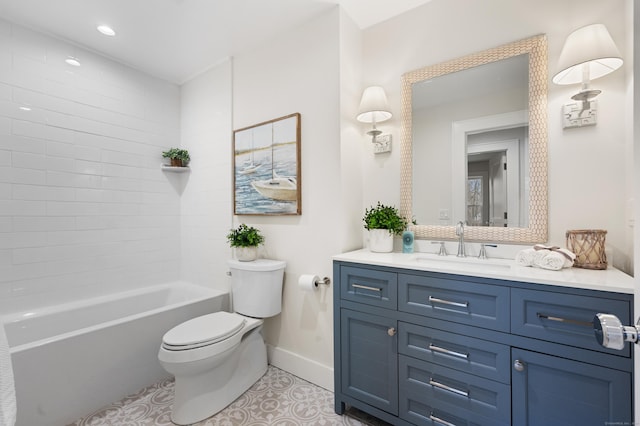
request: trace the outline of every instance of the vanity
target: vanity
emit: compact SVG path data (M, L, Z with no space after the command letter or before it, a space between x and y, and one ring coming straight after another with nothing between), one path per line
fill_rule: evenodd
M334 256L334 350L335 412L342 414L348 404L395 425L527 425L536 426L633 424L633 350L626 344L621 351L600 346L594 334L594 315L602 313L618 316L620 323L633 324L633 278L613 268L598 270L571 268L555 271L519 266L514 260L465 258L424 253L373 253L366 249ZM538 243L558 245L548 234L548 59L546 35L542 34L411 71L402 75L400 214L412 222L408 228L421 243L423 252L434 242L455 241L460 234L459 253L464 238L476 245L482 242L528 246Z
M335 411L341 415L347 404L395 425L582 425L633 424L633 359L630 344L620 351L601 347L593 335L593 316L601 312L615 314L624 322L633 323L633 278L615 269L593 271L575 268L553 271L519 266L512 260L445 257L424 253L372 253L365 249L334 256L334 333Z

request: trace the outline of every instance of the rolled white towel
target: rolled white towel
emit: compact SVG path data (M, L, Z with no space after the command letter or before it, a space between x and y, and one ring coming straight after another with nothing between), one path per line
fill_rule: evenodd
M560 270L564 267L567 260L565 256L559 252L555 251L540 250L539 252L547 251L544 255L536 259L534 266L544 269L553 270Z
M569 267L573 266L576 256L573 252L565 248L561 248L557 246L547 246L540 244L535 244L534 249L539 251L548 250L554 251L562 254L565 258L564 267Z
M550 253L551 253L551 251L546 249L536 249L532 266L536 267L540 263L541 263L543 258Z
M13 372L10 353L3 322L0 319L0 425L13 426L16 420L16 398Z
M557 252L563 255L565 261L563 267L565 268L572 267L575 260L576 256L574 253L569 250L565 248L560 248L562 249L557 250Z
M537 255L536 252L533 248L524 249L519 251L516 255L515 260L516 264L520 266L533 266L535 259Z

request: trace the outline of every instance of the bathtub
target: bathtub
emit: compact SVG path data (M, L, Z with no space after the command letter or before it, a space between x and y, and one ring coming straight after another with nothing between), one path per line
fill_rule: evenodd
M18 407L17 426L62 426L169 376L158 363L157 354L163 334L172 327L193 317L217 311L229 309L229 294L184 282L176 282L137 289L29 311L17 312L0 317L5 328L13 364Z

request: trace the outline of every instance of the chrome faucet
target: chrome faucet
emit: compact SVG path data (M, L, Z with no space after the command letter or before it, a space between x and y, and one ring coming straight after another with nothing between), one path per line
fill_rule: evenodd
M483 259L483 260L488 258L486 252L486 247L497 247L497 245L495 244L491 244L481 243L480 246L480 251L478 257L478 259Z
M466 257L465 247L464 240L464 223L463 221L459 221L457 225L455 230L456 236L460 237L459 238L459 242L457 254L457 257Z
M445 243L444 241L432 241L432 244L440 244L438 255L441 256L446 256L448 255L446 250Z

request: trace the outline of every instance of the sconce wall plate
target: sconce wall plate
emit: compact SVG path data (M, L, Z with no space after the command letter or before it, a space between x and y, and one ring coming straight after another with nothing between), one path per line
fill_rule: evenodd
M374 154L380 154L384 153L391 152L392 136L391 134L382 134L375 137L374 148Z
M592 126L597 124L597 101L591 100L593 101L579 101L567 103L563 107L563 128L572 128L577 127Z

